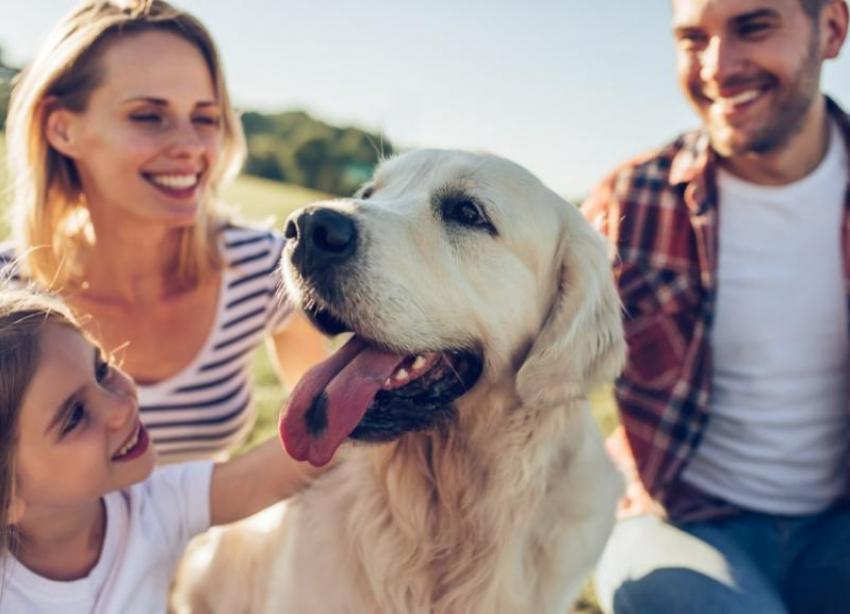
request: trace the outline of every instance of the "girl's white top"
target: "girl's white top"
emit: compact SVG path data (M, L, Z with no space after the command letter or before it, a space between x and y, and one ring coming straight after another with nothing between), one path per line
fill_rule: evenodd
M49 580L32 572L10 555L4 557L5 581L0 593L0 614L166 614L170 581L189 539L208 528L210 521L210 481L213 465L212 461L199 461L171 466L157 470L146 481L104 496L106 512L106 530L100 558L88 576L78 580L65 582Z

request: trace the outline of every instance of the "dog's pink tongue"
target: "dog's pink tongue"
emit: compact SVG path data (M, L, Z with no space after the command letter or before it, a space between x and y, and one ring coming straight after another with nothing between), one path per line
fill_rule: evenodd
M376 394L400 363L404 360L404 356L377 350L355 336L327 360L314 367L303 376L292 392L285 412L279 424L280 437L288 453L297 460L306 460L317 467L328 463L338 447L359 423Z

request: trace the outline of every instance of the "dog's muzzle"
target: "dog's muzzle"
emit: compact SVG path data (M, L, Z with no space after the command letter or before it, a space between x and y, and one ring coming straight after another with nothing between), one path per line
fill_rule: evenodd
M357 251L358 237L357 228L353 219L349 216L336 210L324 207L308 207L293 214L288 218L285 228L285 237L290 243L292 264L296 267L304 278L308 279L318 274L326 274L328 270L349 261Z

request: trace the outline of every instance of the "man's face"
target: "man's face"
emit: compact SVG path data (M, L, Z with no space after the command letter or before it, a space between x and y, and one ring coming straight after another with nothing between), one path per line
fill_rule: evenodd
M677 68L680 83L686 96L697 111L710 135L712 146L723 157L734 157L750 153L763 154L778 151L802 130L819 94L820 69L822 58L818 24L804 12L799 0L673 0L673 25L677 51Z

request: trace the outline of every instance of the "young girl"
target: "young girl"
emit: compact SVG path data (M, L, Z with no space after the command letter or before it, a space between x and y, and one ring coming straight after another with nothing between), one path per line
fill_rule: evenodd
M65 306L49 298L22 290L0 290L0 581L0 614L100 614L165 613L168 589L176 565L189 539L211 526L239 520L295 493L309 481L315 470L289 459L277 441L270 441L233 460L215 465L210 461L194 461L154 471L155 459L148 433L140 421L136 388L131 378L107 359Z

